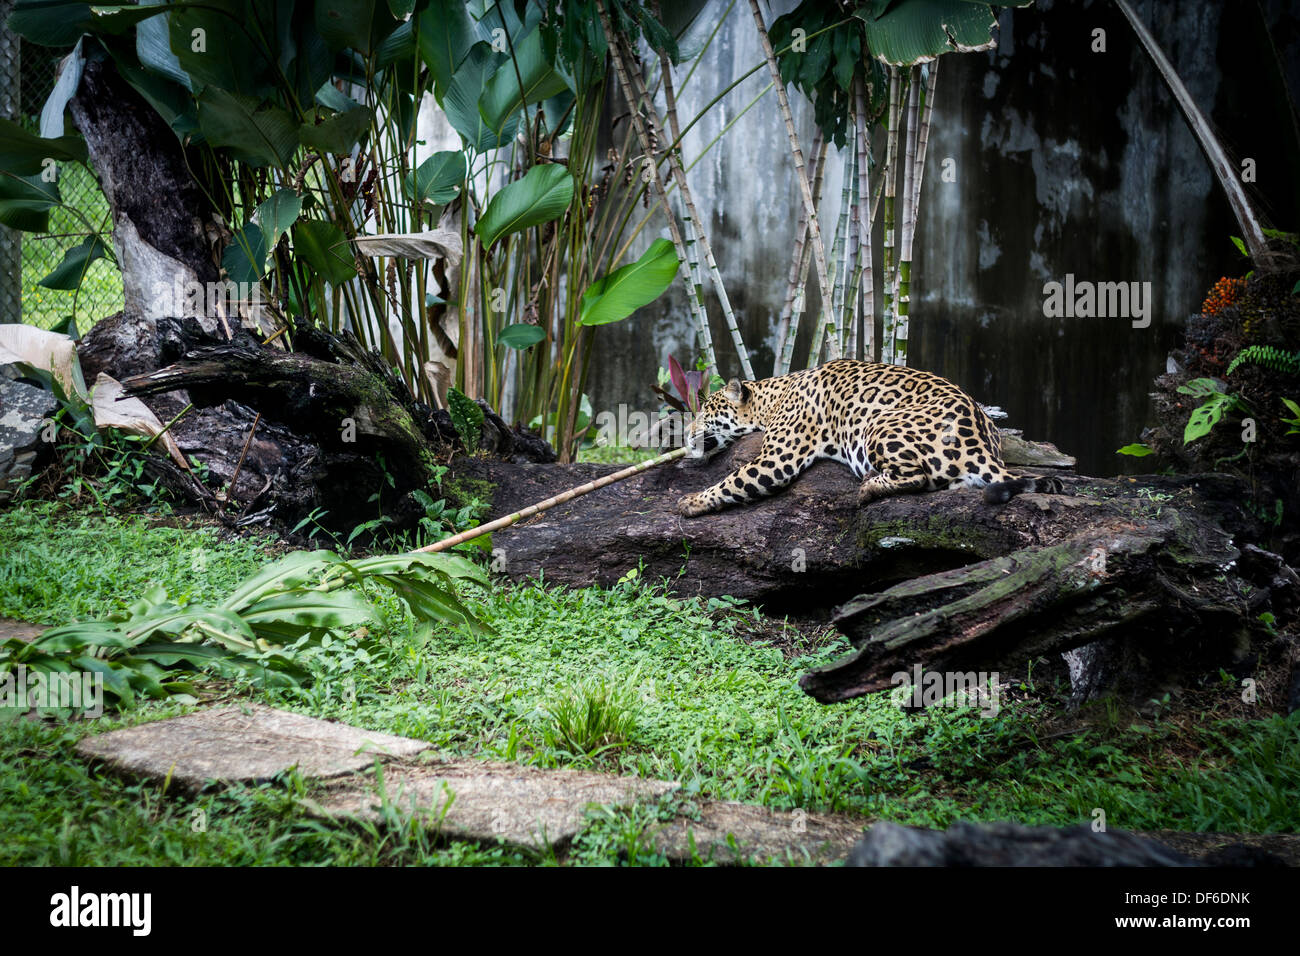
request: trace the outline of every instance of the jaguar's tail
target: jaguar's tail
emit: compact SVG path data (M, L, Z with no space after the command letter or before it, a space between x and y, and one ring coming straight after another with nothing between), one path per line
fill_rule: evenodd
M1008 502L1014 496L1026 493L1062 494L1064 486L1058 477L1042 477L1024 476L991 483L983 489L984 502L991 504L1002 504Z

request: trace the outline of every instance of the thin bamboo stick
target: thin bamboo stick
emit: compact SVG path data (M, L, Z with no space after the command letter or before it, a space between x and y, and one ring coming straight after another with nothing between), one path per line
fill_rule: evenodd
M860 230L863 237L863 263L861 272L863 336L859 356L869 361L876 361L874 286L873 273L873 233L875 208L870 199L870 173L871 155L869 131L866 119L865 81L859 77L855 83L855 111L856 147L859 152L859 203L856 211L861 221Z
M845 293L847 288L847 277L850 260L846 258L846 235L850 227L850 209L853 203L853 195L855 184L855 151L844 149L842 153L842 178L841 201L831 255L832 304L831 309L839 326L843 310ZM844 330L841 326L834 335L842 351ZM809 355L809 365L817 364L820 355Z
M779 376L788 373L792 359L794 341L797 336L800 315L803 311L804 291L811 262L811 250L807 240L809 230L806 209L801 205L785 300L778 320L776 358L773 374ZM825 161L829 145L819 127L815 133L811 156L814 181L813 190L814 204L819 204L825 169Z
M785 124L795 167L795 175L808 216L810 235L821 295L821 317L815 330L809 364L815 364L824 337L830 332L832 358L840 358L837 337L832 322L833 318L831 310L832 290L827 267L826 253L802 150L800 146L786 90L757 0L749 0L752 13Z
M678 186L686 217L695 223L694 229L705 259L715 291L718 297L724 320L736 349L743 376L747 381L755 378L749 355L728 296L703 222L700 218L691 192L678 148L669 148L668 155L670 169ZM663 90L665 97L665 114L674 143L680 143L682 136L679 125L670 62L666 54L660 54ZM658 119L651 102L646 98L652 122L658 126ZM638 92L645 97L644 86Z
M904 185L902 202L901 237L896 278L896 314L894 344L895 363L906 366L909 334L910 298L910 281L914 223L916 160L919 129L918 113L921 83L919 66L913 66L910 71L906 125L905 148L902 167Z
M650 174L657 198L663 206L671 237L679 259L679 267L686 282L688 301L695 317L708 372L717 371L717 363L705 310L694 285L687 261L688 251L667 197L665 188L652 147L651 139L639 106L639 100L630 79L620 43L620 36L615 32L604 0L597 0L596 4L609 49L624 97L629 105L630 113L639 141L647 159L646 167Z
M520 521L591 492L626 479L654 467L685 456L687 448L678 448L657 457L571 489L512 514L415 550L411 553L440 552L481 536L510 526Z
M894 341L894 288L893 284L894 252L896 166L895 161L897 149L901 79L897 67L890 66L890 99L888 117L885 164L882 173L884 177L882 267L883 300L882 307L883 336L881 358L883 362L892 364L895 360Z

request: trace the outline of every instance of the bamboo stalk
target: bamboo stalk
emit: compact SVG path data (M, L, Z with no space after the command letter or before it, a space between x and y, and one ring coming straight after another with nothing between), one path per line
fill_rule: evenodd
M896 317L893 349L896 364L906 365L909 334L910 296L910 280L914 225L916 160L919 130L920 66L913 66L909 72L905 146L902 169L904 187L902 200L901 233L897 271L895 279L896 293Z
M890 100L889 104L885 162L882 174L884 178L882 263L883 299L882 307L883 337L881 353L881 361L891 365L895 361L894 340L893 256L894 250L896 168L895 163L897 148L901 80L897 67L890 66Z
M735 346L744 379L751 380L755 378L749 356L702 221L699 216L681 160L679 148L673 147L668 150L670 169L678 187L685 214L693 223L720 305L725 323ZM674 143L680 143L682 135L679 125L670 62L666 54L660 53L663 89L665 97L665 114ZM653 124L659 125L651 102L646 98ZM643 87L639 92L644 97L645 92Z
M835 317L837 326L842 313L851 258L846 257L846 234L850 228L850 209L853 203L853 194L855 186L855 151L844 149L842 153L842 178L841 201L831 255L832 304L831 310ZM843 350L843 326L836 331L836 340ZM809 364L814 364L820 359L820 355L810 355Z
M481 536L510 526L520 521L591 492L626 479L654 467L685 456L687 448L678 448L652 459L576 487L512 514L415 550L411 553L440 552Z
M825 248L804 160L785 87L757 0L749 0L750 6L786 128L795 167L795 175L808 217L810 235L821 295L821 317L815 330L810 355L810 365L814 364L820 351L823 338L830 332L830 350L832 359L840 357L837 337L833 328L831 311L832 289L828 272Z
M862 253L862 232L858 208L861 202L860 164L864 161L857 150L856 135L851 135L846 143L847 155L853 160L845 166L851 166L853 171L850 201L846 211L849 218L848 248L846 252L844 281L845 289L841 322L845 356L854 357L857 346L858 325L857 321L860 290L860 264Z
M652 147L651 139L639 107L639 100L631 82L620 44L620 36L615 32L604 0L596 0L597 9L624 97L629 105L630 113L639 141L648 161L646 167L650 173L657 198L663 206L671 237L679 259L679 267L687 286L687 298L696 321L708 371L716 371L717 363L708 324L708 318L693 282L687 262L687 249L675 217L667 199L665 188Z
M860 230L863 237L861 281L863 336L859 356L872 362L876 359L874 290L873 269L873 233L875 208L870 199L870 182L869 178L871 158L869 131L866 119L865 81L859 76L855 82L855 140L858 151L859 201L856 211L861 221Z
M804 310L804 293L811 261L811 249L807 241L809 229L806 209L801 205L785 300L778 320L776 358L773 374L779 376L788 373L792 359L794 341L797 336L800 316ZM829 144L818 127L815 133L811 157L814 181L813 187L814 205L819 204Z
M915 169L915 185L911 213L913 238L919 215L919 199L922 183L929 136L932 126L932 118L935 101L935 90L937 83L937 70L940 60L937 58L926 66L928 74L920 122L918 148Z

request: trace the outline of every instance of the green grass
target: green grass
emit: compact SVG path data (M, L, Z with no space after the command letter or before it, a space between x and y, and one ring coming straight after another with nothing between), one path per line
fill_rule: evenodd
M577 461L581 463L612 464L635 464L652 459L669 450L668 448L636 448L623 445L600 445L595 443L580 448L577 454Z
M79 330L84 333L97 321L123 308L123 289L121 274L114 264L102 258L89 267L78 293L48 289L37 284L61 262L66 251L83 241L87 225L68 206L74 207L107 238L112 228L107 201L90 171L80 164L66 163L60 169L59 191L65 205L51 211L49 235L22 234L22 323L48 329L74 314Z
M706 797L944 827L959 819L1015 819L1030 823L1077 824L1101 808L1114 828L1294 832L1300 803L1300 718L1139 720L1109 710L1068 735L1041 736L1045 721L1060 714L1056 689L1028 685L993 718L950 708L903 714L882 694L827 708L812 701L796 686L799 674L846 651L845 642L795 644L795 657L753 635L779 636L777 626L730 601L678 601L658 585L633 579L614 588L572 590L540 584L503 585L469 599L496 635L417 625L395 600L376 595L374 626L366 637L309 659L316 681L303 691L254 692L260 699L291 710L427 740L446 753L551 767L587 768L680 781L684 800ZM0 863L551 863L506 849L434 846L419 829L395 825L369 831L308 821L293 804L311 786L292 778L254 789L191 799L103 776L77 761L70 749L88 726L6 721L0 727L0 830L23 835L0 852ZM25 505L0 513L0 614L53 623L118 609L151 581L204 600L222 594L263 560L252 543L220 541L208 532ZM570 862L662 862L637 836L660 809L595 813ZM177 713L177 705L153 704L116 720L130 722ZM204 810L207 833L190 830L195 810Z

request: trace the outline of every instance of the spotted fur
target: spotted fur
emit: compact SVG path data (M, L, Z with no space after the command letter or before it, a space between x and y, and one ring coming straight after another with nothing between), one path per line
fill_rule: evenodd
M710 456L742 435L761 430L765 433L760 455L707 489L679 499L681 514L691 517L765 497L788 485L817 459L830 459L847 465L860 480L859 504L887 495L943 489L956 485L984 487L984 500L998 504L1026 491L1060 492L1059 479L1014 476L1002 465L1000 433L983 409L961 389L935 374L903 366L840 359L809 370L760 381L734 381L708 398L687 431L687 445L693 456Z

